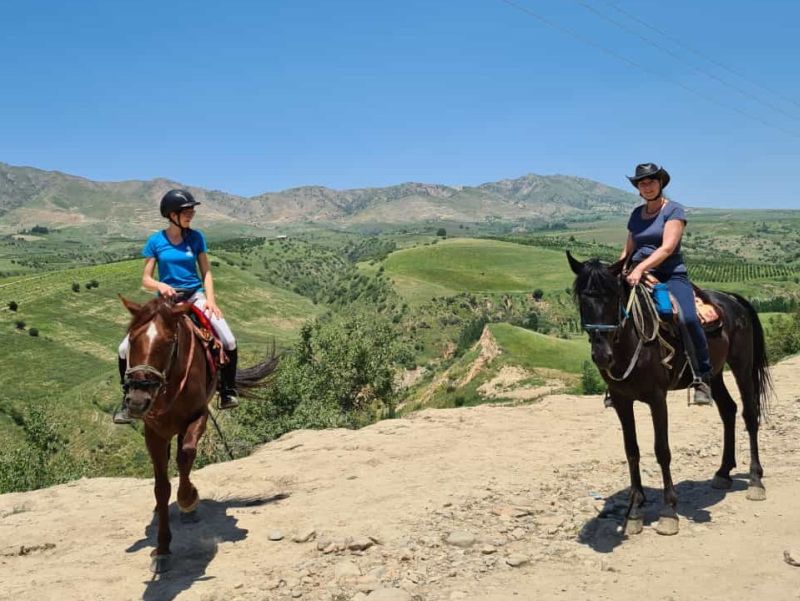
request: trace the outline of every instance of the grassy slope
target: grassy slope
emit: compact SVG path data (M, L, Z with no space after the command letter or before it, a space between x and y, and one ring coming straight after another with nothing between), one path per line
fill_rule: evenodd
M95 453L100 458L95 462L99 472L107 468L130 473L133 465L142 468L143 444L133 429L114 427L106 415L120 395L116 370L116 350L129 317L117 298L118 291L137 301L146 301L150 296L139 289L142 262L136 260L0 281L0 404L0 440L12 440L20 436L9 417L32 403L51 402L59 419L76 435L70 438L89 455ZM263 356L273 337L279 345L289 343L304 320L320 311L304 297L263 283L247 272L223 264L214 270L220 303L239 341L245 366ZM95 278L101 286L87 291L82 284ZM12 299L20 305L14 314L6 306ZM82 283L80 293L71 292L71 282ZM26 331L14 328L17 320L25 321ZM39 337L29 336L31 326L39 329Z
M463 291L472 292L528 292L540 287L544 292L559 291L570 285L572 279L563 254L559 252L492 240L476 239L452 239L442 241L437 244L398 251L389 256L385 263L386 272L394 281L399 293L410 303L415 304L435 296L453 294Z
M509 363L531 369L539 367L554 369L574 373L580 373L583 361L589 359L589 346L585 337L562 339L549 336L504 323L489 324L490 330L501 349L507 354Z

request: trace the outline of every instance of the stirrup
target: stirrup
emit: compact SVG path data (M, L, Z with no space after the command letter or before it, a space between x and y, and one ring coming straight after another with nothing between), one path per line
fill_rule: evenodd
M112 420L114 424L121 425L127 425L132 423L133 419L129 414L127 406L123 403L119 408L113 415Z
M239 406L239 400L236 391L221 391L219 394L218 409L223 410L231 409L235 408Z
M692 383L691 387L695 393L690 396L690 400L689 405L707 406L713 404L714 402L710 386L704 379L696 378Z

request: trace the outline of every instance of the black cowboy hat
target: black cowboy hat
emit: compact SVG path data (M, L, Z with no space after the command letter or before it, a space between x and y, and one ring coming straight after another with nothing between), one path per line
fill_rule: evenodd
M654 163L644 163L636 166L635 172L635 176L628 176L629 180L634 187L637 187L637 183L641 180L649 178L656 179L660 181L662 189L666 187L670 181L670 175L664 168Z

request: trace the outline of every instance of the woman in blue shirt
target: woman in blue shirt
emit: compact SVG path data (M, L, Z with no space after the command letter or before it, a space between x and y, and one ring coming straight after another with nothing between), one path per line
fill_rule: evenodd
M631 213L628 223L628 236L621 258L630 257L633 268L625 277L630 285L638 285L645 272L649 272L666 284L680 306L680 319L687 332L694 351L695 365L694 404L712 404L710 383L712 371L706 336L696 312L693 291L681 251L681 241L686 222L685 210L683 206L665 197L663 191L671 179L667 171L654 163L637 164L634 176L628 178L645 202Z
M178 298L192 303L206 313L222 343L228 357L228 363L221 368L220 409L227 409L239 406L235 384L238 355L235 339L220 310L216 303L213 280L208 259L206 240L201 232L190 228L196 206L200 204L188 190L172 189L163 196L160 205L160 213L171 222L168 227L153 234L147 241L142 252L145 260L142 282L144 288L167 298ZM129 345L127 335L119 347L119 371L123 386L123 405L114 415L114 422L121 424L130 423L125 397L127 390L124 384ZM158 268L158 280L153 276Z

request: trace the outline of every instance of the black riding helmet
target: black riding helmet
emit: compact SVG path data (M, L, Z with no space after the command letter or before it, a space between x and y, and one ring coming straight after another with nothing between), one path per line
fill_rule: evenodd
M635 176L628 176L629 180L634 187L637 187L638 181L649 178L658 180L661 184L661 189L666 188L670 181L670 175L664 168L654 163L644 163L636 166L635 172Z
M180 189L171 189L162 198L160 204L160 211L163 217L168 218L172 212L178 213L182 210L202 204L195 200L193 196L188 190Z

